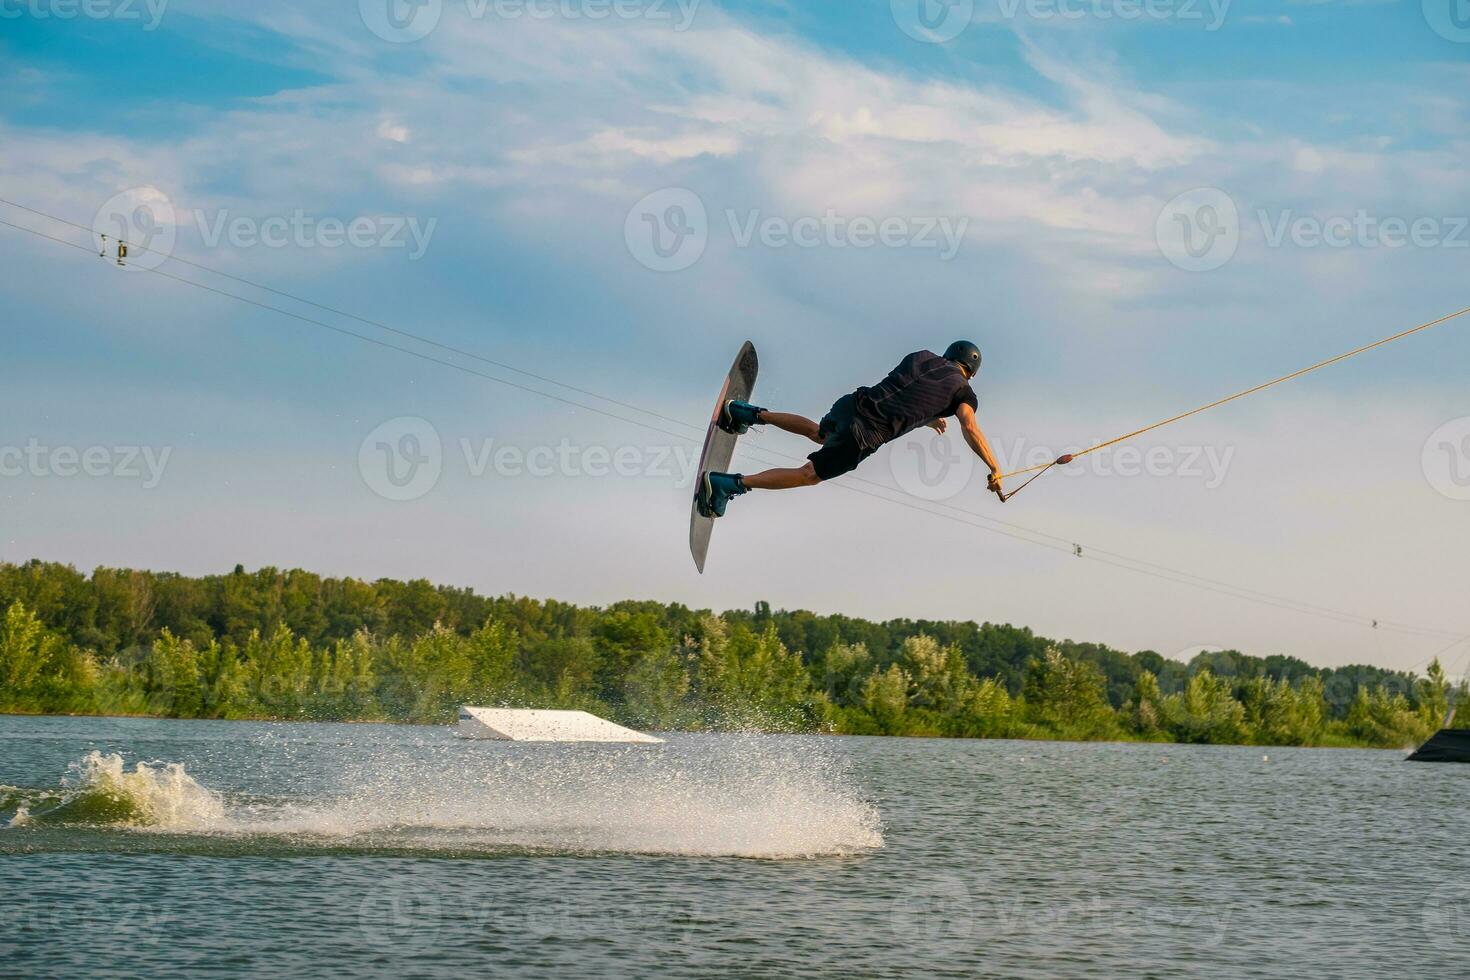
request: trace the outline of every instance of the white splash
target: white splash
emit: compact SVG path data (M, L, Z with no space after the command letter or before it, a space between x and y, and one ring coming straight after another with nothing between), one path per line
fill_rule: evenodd
M63 794L58 808L72 811L80 821L90 816L113 817L117 822L166 830L206 829L224 816L225 806L220 796L196 782L180 764L138 762L130 772L120 755L93 751L69 766L68 773L62 780Z
M843 759L820 740L745 735L676 736L661 746L528 745L464 741L378 747L332 774L330 789L304 790L295 797L222 795L201 785L177 763L137 763L130 772L120 756L92 752L71 766L61 789L16 810L11 827L39 824L103 824L128 829L257 840L304 851L325 847L420 851L425 853L578 852L789 858L858 854L884 845L878 809L861 797Z
M878 810L858 796L847 772L834 755L810 741L725 735L679 738L664 746L513 746L501 743L473 743L455 748L428 766L422 758L381 759L371 768L343 776L344 793L328 801L257 812L237 826L245 832L337 837L355 842L454 851L532 850L787 858L851 854L883 846Z

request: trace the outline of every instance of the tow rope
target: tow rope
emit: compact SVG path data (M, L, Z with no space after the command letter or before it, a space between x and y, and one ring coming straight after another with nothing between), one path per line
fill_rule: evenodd
M1190 410L1078 451L1063 455L1050 462L1016 470L1002 475L1000 480L1028 474L1034 474L1014 491L1000 494L1002 502L1006 502L1054 467L1068 465L1076 459L1251 395L1413 335L1470 313L1470 307L1463 309L1312 365Z

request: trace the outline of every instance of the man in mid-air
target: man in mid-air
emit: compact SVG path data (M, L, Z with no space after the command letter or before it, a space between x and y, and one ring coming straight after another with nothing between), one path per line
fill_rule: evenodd
M926 350L910 354L877 385L861 388L838 399L820 423L798 415L770 411L734 399L722 406L718 424L725 431L741 435L753 425L769 424L822 445L803 467L771 469L747 476L732 473L702 472L697 500L699 512L706 517L722 517L730 500L750 490L777 490L811 486L850 472L882 446L923 425L943 434L947 417L956 416L966 442L990 469L988 489L1004 499L998 462L976 420L977 398L970 384L981 366L981 352L973 342L956 341L941 356Z

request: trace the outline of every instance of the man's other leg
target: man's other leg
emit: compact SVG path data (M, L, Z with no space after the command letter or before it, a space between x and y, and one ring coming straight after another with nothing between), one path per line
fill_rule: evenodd
M809 462L802 467L772 469L742 477L745 488L763 490L779 490L813 486L821 482L813 463Z

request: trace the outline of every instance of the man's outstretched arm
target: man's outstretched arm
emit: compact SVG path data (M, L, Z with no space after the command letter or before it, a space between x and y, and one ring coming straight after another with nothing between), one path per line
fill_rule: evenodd
M1004 499L1000 480L1001 470L985 435L979 426L974 410L967 404L961 404L955 414L966 442L988 467L990 471L988 489Z

